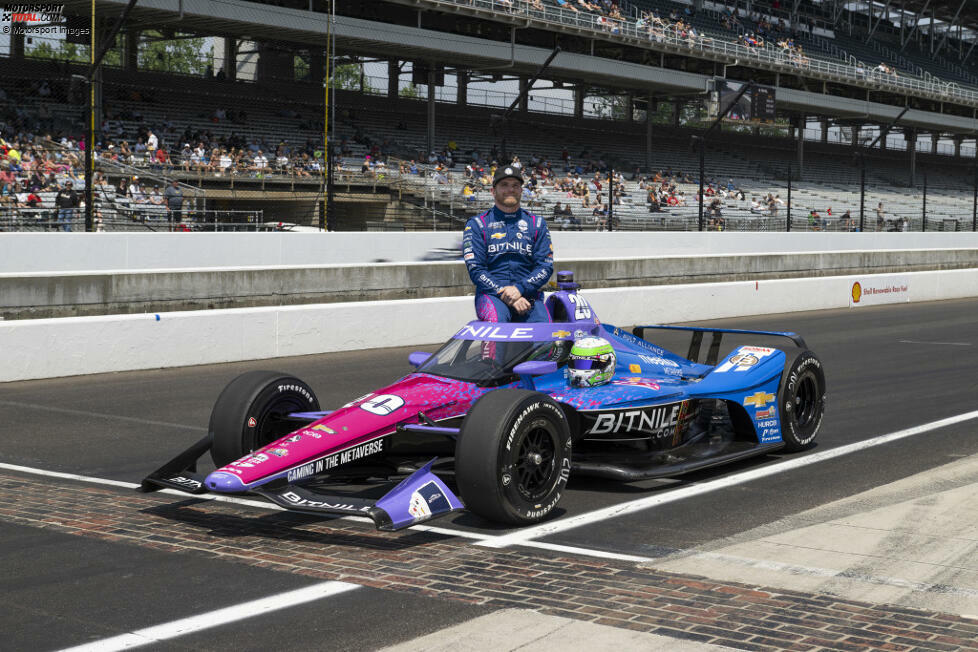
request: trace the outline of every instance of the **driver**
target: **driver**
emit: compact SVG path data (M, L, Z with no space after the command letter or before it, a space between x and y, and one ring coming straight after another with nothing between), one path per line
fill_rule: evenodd
M463 234L463 256L469 275L476 287L475 304L477 318L482 321L497 322L550 322L550 317L545 306L541 289L553 274L553 259L551 239L548 228L543 218L534 215L520 207L523 181L519 167L502 166L497 169L493 178L492 195L496 203L489 211L468 221Z
M616 364L616 355L612 346L606 339L598 337L586 337L575 340L568 361L569 383L572 387L587 388L595 387L609 383L614 376Z

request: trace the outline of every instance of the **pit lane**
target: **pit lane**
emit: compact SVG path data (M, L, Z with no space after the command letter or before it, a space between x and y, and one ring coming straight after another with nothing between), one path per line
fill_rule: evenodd
M0 385L0 409L5 415L1 462L135 483L167 457L200 437L214 399L227 380L248 369L273 368L299 375L315 388L324 407L343 403L407 372L407 349L390 349L268 361L16 383ZM978 338L973 322L978 300L966 300L714 321L725 327L791 330L802 334L825 363L830 403L816 451L829 449L975 409ZM675 502L629 516L596 522L540 539L546 543L655 559L696 548L708 550L741 533L976 453L978 444L973 423L962 423L810 466ZM208 586L230 586L221 596L264 595L282 588L282 577L292 577L293 587L309 580L270 571L274 563L245 570L222 559L194 559L186 569L174 569L169 558L185 540L162 541L163 549L133 549L94 528L105 540L94 543L51 530L44 522L43 507L35 506L36 523L22 513L0 512L5 549L23 552L3 554L3 567L58 567L47 585L55 595L57 583L82 583L84 563L53 564L67 549L92 548L81 560L110 554L143 558L129 562L150 595L166 594L167 577L194 578L172 615L205 608ZM422 623L414 632L466 619L482 610L500 606L503 597L479 592L493 591L493 581L474 582L452 593L482 604L461 609L432 608L425 598L403 599L404 586L365 589L377 596L355 592L329 602L345 615L337 649L358 640L355 633L369 627L382 632L377 640L396 641L411 635L406 623ZM693 474L681 481L621 484L574 478L560 506L567 515L579 514L654 493L726 477L788 458L775 455ZM224 543L219 524L210 530L206 514L244 508L206 505L172 496L154 495L151 514L192 530L205 551L207 540ZM313 541L326 546L338 536L354 547L376 545L388 535L378 537L367 522L320 522L288 515L259 513L246 517L284 526L290 532L301 527L322 527L324 536ZM16 500L18 489L38 496L49 491L51 504L79 488L73 482L47 481L4 472L7 500ZM17 613L31 615L14 630L36 646L31 634L48 621L39 606L51 598L43 588L26 590L27 574ZM81 597L62 594L63 609L78 627L50 645L73 644L92 636L95 619ZM118 489L100 489L92 495L112 506L101 518L123 531L132 496ZM293 624L294 648L316 647L305 612L311 605L278 615L272 622ZM432 525L466 532L468 536L491 537L506 533L464 513ZM561 559L538 549L499 553L470 546L466 564L483 559ZM121 600L117 606L122 622L154 623L165 615ZM244 534L268 555L282 554L273 527ZM433 534L403 534L393 540L421 540L403 549L445 546L446 537ZM351 567L335 569L369 582L370 572L357 573L358 558L344 558ZM418 584L418 593L437 594L430 579ZM113 578L112 563L95 574ZM246 648L248 637L227 626ZM428 564L423 555L411 557L411 563ZM242 626L248 632L261 623Z

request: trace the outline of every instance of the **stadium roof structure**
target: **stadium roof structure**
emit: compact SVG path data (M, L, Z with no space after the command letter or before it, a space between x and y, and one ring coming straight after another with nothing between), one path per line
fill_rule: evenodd
M450 67L466 67L478 71L494 70L509 74L532 75L550 54L550 49L405 25L337 16L334 31L339 49L395 59L449 62ZM328 21L325 13L244 0L139 0L129 17L128 28L173 29L188 32L287 43L299 47L324 47ZM668 97L706 92L707 75L565 51L560 53L548 70L549 78L593 85L598 88L622 88ZM903 107L869 100L869 93L881 90L865 80L832 77L835 73L827 68L825 73L807 72L814 83L846 83L867 89L853 97L842 97L804 90L778 87L778 109L799 114L864 118L866 123L891 121ZM910 110L901 122L926 130L974 134L978 126L973 109L978 108L978 92L954 90L967 99L958 103L969 108L968 115L950 115L931 110ZM104 18L120 15L128 0L96 0L96 13ZM961 5L958 0L907 0L906 4L929 9L930 5L955 12ZM91 7L89 0L65 0L65 14L87 15ZM904 92L939 103L952 99L941 95L942 88L931 92L914 87ZM736 64L736 54L696 54L721 65ZM609 34L583 34L588 39L615 39ZM882 90L898 96L904 93L902 87ZM978 15L978 9L969 8L968 18ZM646 39L640 47L657 47ZM880 14L886 5L873 3ZM621 42L621 46L640 46L636 43ZM679 56L694 56L677 50ZM904 0L888 0L891 5ZM769 70L778 71L773 63Z

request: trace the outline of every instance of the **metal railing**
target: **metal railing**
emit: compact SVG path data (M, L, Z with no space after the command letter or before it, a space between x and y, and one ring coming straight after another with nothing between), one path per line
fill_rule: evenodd
M548 6L538 9L526 0L421 0L423 4L445 7L474 9L487 13L526 20L527 25L547 26L587 31L611 40L631 41L655 50L676 51L733 62L748 61L756 65L765 64L775 69L796 73L800 70L816 75L859 84L873 82L874 87L897 92L913 93L978 107L978 91L949 87L948 82L923 80L905 76L877 74L863 66L833 62L806 55L795 57L769 44L763 48L747 46L710 35L702 35L682 37L669 28L649 24L645 21L618 20L597 14Z
M163 206L129 206L122 204L100 203L96 206L94 225L96 231L141 231L156 232L179 231L268 231L291 230L292 224L278 221L266 222L264 211L243 211L186 209L178 213ZM69 209L65 212L56 208L25 208L0 205L0 231L48 231L85 232L84 212L80 209Z

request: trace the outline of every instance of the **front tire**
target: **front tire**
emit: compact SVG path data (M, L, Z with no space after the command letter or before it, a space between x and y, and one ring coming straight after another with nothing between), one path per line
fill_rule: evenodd
M541 521L556 507L569 476L571 465L571 437L567 419L559 405L547 395L525 390L501 389L487 393L475 403L463 422L456 448L456 480L463 500L469 510L489 520L512 525L526 525Z
M797 355L791 365L786 368L781 385L779 407L782 425L782 436L787 451L792 452L803 450L813 443L823 420L826 398L826 384L822 363L814 353L806 350Z
M214 463L220 468L272 442L295 429L296 423L281 419L285 415L294 412L314 412L320 410L319 402L312 389L300 379L284 373L268 371L252 371L239 376L226 386L216 401L210 417L209 432L213 438L211 453Z

